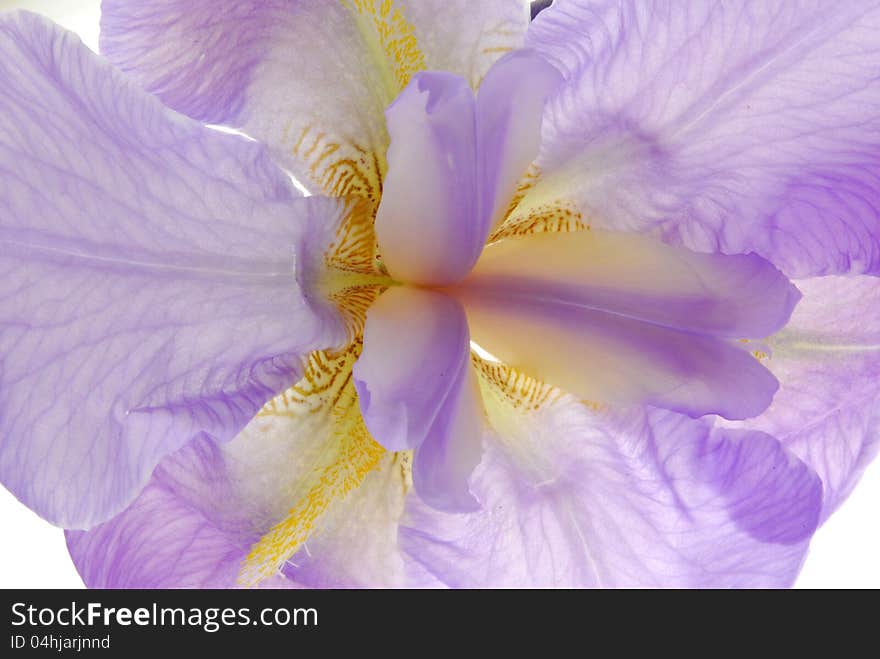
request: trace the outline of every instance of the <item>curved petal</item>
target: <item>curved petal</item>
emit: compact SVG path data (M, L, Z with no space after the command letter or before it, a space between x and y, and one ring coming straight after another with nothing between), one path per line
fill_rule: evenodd
M487 246L471 275L461 284L461 288L590 308L674 329L729 338L764 338L784 327L801 296L797 288L769 262L753 254L728 256L703 254L667 245L646 236L597 231L541 233L507 239Z
M499 437L487 446L485 457L472 478L472 488L482 507L478 513L452 516L427 508L411 497L402 524L400 542L407 559L412 581L457 587L777 587L791 584L799 569L821 508L822 484L813 472L771 437L757 432L714 430L706 421L696 421L665 411L592 411L568 397L556 397L552 402L512 407L510 391L487 406ZM531 386L519 377L512 392L524 392Z
M521 49L505 57L490 70L475 100L465 79L442 72L419 73L386 112L391 144L388 153L389 169L376 219L376 234L385 264L392 275L405 282L428 285L445 285L464 279L476 262L491 230L507 211L518 183L539 151L541 119L546 98L561 80L555 69L535 54Z
M700 255L641 236L590 231L566 233L543 233L510 239L488 246L471 276L451 292L464 303L473 340L504 363L583 398L620 404L645 403L669 408L695 416L716 412L728 418L749 418L765 410L777 388L776 379L733 338L761 337L784 326L800 294L776 268L757 256Z
M388 153L389 169L376 219L376 235L383 260L392 276L407 283L424 284L445 284L464 278L478 259L487 235L481 219L477 201L476 118L473 92L463 78L444 73L419 73L386 112L391 143Z
M567 83L547 107L539 165L542 175L516 212L522 216L565 201L573 201L586 222L618 230L649 231L663 239L703 251L731 253L758 252L791 276L843 273L880 273L880 75L875 64L880 54L880 5L875 1L843 4L832 0L747 0L735 4L698 2L683 8L676 2L558 0L531 25L526 43L546 56L565 73Z
M539 152L542 118L546 101L550 95L563 82L560 74L540 56L526 49L521 49L504 57L489 72L479 90L476 111L481 203L480 218L484 238L504 217L511 203L518 184Z
M413 483L421 496L437 507L452 510L472 508L473 502L468 491L468 476L479 461L484 423L480 394L471 372L469 335L464 311L454 299L437 292L401 287L387 290L368 311L364 340L364 350L354 367L354 378L364 422L374 439L390 450L416 449Z
M0 177L3 181L0 217L0 478L17 497L49 520L69 528L87 528L116 514L135 497L160 459L204 431L220 441L233 437L268 399L297 379L302 354L345 342L345 326L327 309L313 305L301 291L296 272L298 246L322 225L333 226L343 210L335 199L296 199L287 178L255 143L206 129L165 109L66 33L33 14L15 12L0 18Z
M847 278L834 276L797 282L805 297L783 330L768 340L769 353L765 362L780 380L780 390L769 409L757 418L738 425L771 433L819 474L825 490L823 519L830 515L850 493L864 470L880 448L880 278L865 276Z
M72 560L88 588L221 588L234 586L239 567L255 534L244 525L216 523L212 516L211 501L230 501L229 483L220 450L211 440L200 438L162 461L153 474L149 483L131 505L121 514L89 531L66 531L66 538Z
M305 493L316 474L321 475L327 462L337 457L339 429L335 422L337 395L347 400L341 387L351 368L339 370L337 362L321 359L311 362L317 366L299 386L274 399L235 439L221 446L202 437L161 462L145 491L120 515L91 531L66 533L73 561L89 588L226 588L240 585L240 576L253 546L279 522ZM385 455L357 488L343 499L333 502L311 530L309 540L285 561L282 573L262 582L263 586L348 587L396 586L402 584L403 566L396 542L397 523L408 487L403 455Z
M502 362L586 400L603 403L652 405L671 409L696 417L715 413L730 419L742 419L756 416L766 409L778 387L777 379L744 348L718 338L678 331L595 310L551 304L541 301L507 300L476 295L463 298L473 341Z
M423 501L434 508L454 512L472 511L479 507L470 491L469 480L482 455L482 440L485 424L481 394L475 373L468 362L463 368L454 387L440 408L430 434L414 453L412 476L416 491Z
M477 83L499 55L521 45L528 22L528 6L521 0L487 0L476 4L462 0L415 0L384 2L376 0L235 2L163 0L105 0L103 4L101 50L117 65L170 106L201 120L234 126L269 144L274 156L306 184L334 195L359 194L378 202L388 140L382 112L405 87L413 73L425 69L449 71Z

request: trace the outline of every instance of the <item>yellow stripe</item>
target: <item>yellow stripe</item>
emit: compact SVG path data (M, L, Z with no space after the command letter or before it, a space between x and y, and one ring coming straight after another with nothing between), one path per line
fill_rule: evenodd
M537 411L556 402L563 395L559 389L526 375L507 365L490 362L472 353L472 360L478 375L484 402L489 410L493 405L502 409L502 415L513 411L528 412Z
M427 68L424 55L419 48L413 25L407 21L402 8L392 0L342 0L343 4L351 11L368 48L373 54L383 76L387 104L393 101L409 82L413 74Z
M319 352L311 356L305 377L295 388L277 398L264 409L261 415L312 414L331 410L332 436L322 462L301 484L302 495L283 520L262 537L252 548L239 573L239 585L253 587L277 574L287 560L300 549L332 506L341 502L362 483L369 473L378 466L386 450L373 440L363 423L350 369L360 352L360 344L356 343L335 358Z
M545 232L560 233L588 230L592 227L585 221L575 204L565 199L564 195L544 194L540 192L539 187L542 181L541 170L533 163L519 182L517 189L509 205L503 221L497 226L486 242L490 243L513 237Z

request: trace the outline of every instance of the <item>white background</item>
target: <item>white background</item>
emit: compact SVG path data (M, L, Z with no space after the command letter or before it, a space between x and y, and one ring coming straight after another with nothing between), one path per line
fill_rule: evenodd
M880 463L879 459L869 469L853 495L841 508L815 535L808 558L797 584L801 588L880 588ZM0 487L0 588L82 588L82 583L67 553L62 532L46 523L16 501L8 491ZM15 1L0 0L0 10L21 7L48 15L57 22L79 33L87 45L97 50L99 0L49 0Z

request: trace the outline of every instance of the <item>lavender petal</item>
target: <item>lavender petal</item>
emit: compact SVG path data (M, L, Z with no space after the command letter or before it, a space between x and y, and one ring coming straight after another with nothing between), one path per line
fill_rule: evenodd
M480 392L472 372L468 329L463 309L455 300L438 292L408 288L392 288L384 293L368 312L363 352L354 367L354 377L364 421L373 438L391 451L416 449L413 477L416 490L433 505L448 510L471 510L475 505L468 488L468 479L480 458L482 437L485 425Z
M880 74L877 69L880 5L876 2L839 3L832 0L746 0L737 3L673 2L558 0L532 23L526 42L563 71L567 81L548 106L539 165L544 179L532 190L532 200L572 202L592 226L650 233L667 241L707 252L760 253L792 278L837 273L880 273Z
M54 523L70 528L88 528L119 512L135 497L160 459L204 432L221 441L233 437L268 399L298 379L303 353L340 344L346 337L340 320L326 310L311 306L296 276L297 247L318 228L332 224L342 211L337 200L298 198L285 174L273 165L263 148L242 138L211 131L170 111L131 84L70 34L32 14L15 11L0 18L0 168L3 182L0 225L0 479L20 500Z
M710 424L665 411L592 411L567 396L535 413L500 408L492 419L503 441L490 442L472 481L472 489L483 508L468 515L443 514L410 498L399 536L412 582L427 586L480 587L783 587L794 582L822 505L822 484L813 472L767 434L713 429Z
M210 0L105 0L102 4L101 51L116 65L172 108L208 123L219 123L238 128L267 144L275 158L311 189L332 194L355 193L378 202L388 138L382 113L417 70L443 70L465 77L474 88L501 54L521 46L529 20L527 3L517 0L397 0L390 8L379 2L241 2ZM400 48L398 55L368 46L372 42Z

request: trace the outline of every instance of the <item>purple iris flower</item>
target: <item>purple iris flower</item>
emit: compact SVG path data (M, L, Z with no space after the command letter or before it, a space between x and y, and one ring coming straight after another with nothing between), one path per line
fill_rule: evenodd
M218 2L203 0L104 0L100 58L51 22L23 11L0 16L0 480L25 504L66 531L71 555L87 585L99 587L354 586L786 586L799 572L813 531L846 497L877 450L880 395L880 2L557 0L531 23L528 1L380 0Z

